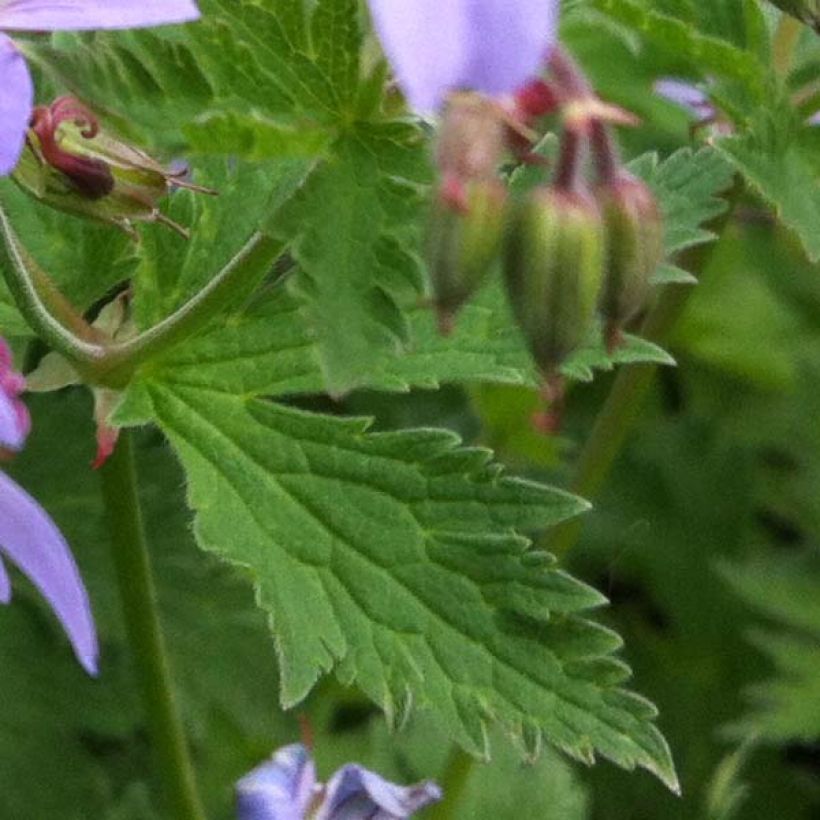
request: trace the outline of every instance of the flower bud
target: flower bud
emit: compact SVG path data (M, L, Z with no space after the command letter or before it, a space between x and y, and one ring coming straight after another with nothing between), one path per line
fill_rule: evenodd
M820 0L771 0L772 3L783 11L800 20L810 26L820 34Z
M25 191L51 207L118 227L136 238L132 223L138 221L161 222L186 237L187 230L160 212L157 203L174 185L206 193L214 192L188 184L182 177L186 173L167 170L142 151L118 140L102 130L93 114L72 97L61 97L49 106L39 106L35 108L27 135L25 150L11 178Z
M586 192L561 188L540 188L534 190L517 206L505 244L504 267L507 289L512 308L538 366L548 382L554 379L561 364L583 341L593 320L603 276L604 248L603 224L597 204Z
M444 335L452 331L453 317L483 282L500 252L504 223L504 208L507 192L499 179L468 183L464 190L465 209L454 208L439 195L434 206L427 242L427 256L433 291L433 303L438 313L440 330Z
M607 246L604 282L600 297L599 306L606 323L608 346L612 349L619 343L621 334L620 328L644 306L651 287L651 279L664 255L662 216L654 196L645 183L625 172L621 172L612 180L604 183L596 190L605 225Z

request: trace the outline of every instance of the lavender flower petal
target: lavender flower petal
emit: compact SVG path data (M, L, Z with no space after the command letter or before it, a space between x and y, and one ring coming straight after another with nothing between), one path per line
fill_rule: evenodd
M149 26L190 21L199 17L199 11L194 0L0 0L0 29L13 30L66 30L111 29Z
M34 99L33 84L27 67L23 58L10 39L0 32L0 176L7 174L16 166L25 141L26 130L31 113Z
M14 451L19 451L24 445L29 428L21 422L21 415L19 411L19 401L8 395L0 388L0 447Z
M706 93L695 85L691 83L673 78L663 78L656 81L653 86L655 93L688 110L693 114L701 118L708 118L714 114L714 110Z
M39 504L5 474L0 471L0 552L16 564L46 598L66 631L78 660L91 675L97 673L98 644L87 593L67 543L52 520Z
M461 78L461 85L491 95L511 93L538 74L557 35L558 18L560 3L556 0L481 0L469 4L469 61Z
M12 594L11 583L6 569L1 558L0 560L0 604L8 604L11 600Z
M441 799L441 791L437 785L429 781L406 787L397 785L358 765L349 764L337 771L327 785L325 798L314 820L403 820L428 805Z
M395 72L398 82L412 107L423 113L429 113L439 108L448 90L457 87L463 79L464 68L471 58L468 9L472 0L375 0L369 0L374 25L386 54Z
M422 112L434 111L440 107L448 91L461 88L492 95L511 93L537 74L556 36L560 3L556 0L417 0L409 3L392 0L370 0L372 17L386 54L412 107Z
M238 820L302 820L308 810L316 784L315 767L306 748L301 744L292 744L281 749L269 760L254 769L237 782L237 804Z

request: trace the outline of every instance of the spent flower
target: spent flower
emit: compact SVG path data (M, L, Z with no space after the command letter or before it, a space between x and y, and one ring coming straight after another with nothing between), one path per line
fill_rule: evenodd
M12 40L3 31L26 31L31 32L63 30L119 29L185 22L198 18L199 12L194 0L74 0L0 0L0 175L6 175L15 167L22 151L34 105L34 92L32 79L22 55Z
M254 769L237 782L237 800L238 820L383 820L402 820L441 798L441 791L434 783L427 781L411 786L399 786L356 764L348 764L339 769L324 786L317 782L314 764L306 747L297 742L278 750L272 758Z
M4 473L0 471L0 603L9 603L11 599L11 584L1 558L9 559L23 572L46 599L66 631L78 660L90 674L96 674L98 650L97 638L87 593L68 545L52 519L32 497ZM13 369L11 353L5 341L0 338L0 450L16 452L23 448L30 426L29 414L18 397L26 385L23 377Z

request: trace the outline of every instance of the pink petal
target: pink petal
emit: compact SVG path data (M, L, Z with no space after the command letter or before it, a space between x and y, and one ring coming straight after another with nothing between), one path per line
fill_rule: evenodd
M401 87L413 108L423 113L433 112L440 107L447 92L460 83L469 55L470 37L468 10L473 0L370 0L370 7L375 28Z
M180 23L196 19L201 16L194 0L0 0L0 29L25 30L68 30L111 29L152 26L173 23Z
M78 660L90 674L96 674L98 650L97 638L87 593L68 545L53 521L38 503L6 475L0 471L0 551L24 573L43 595L64 627Z
M10 173L18 162L25 140L25 136L33 105L34 94L32 81L24 59L9 38L0 33L0 176Z

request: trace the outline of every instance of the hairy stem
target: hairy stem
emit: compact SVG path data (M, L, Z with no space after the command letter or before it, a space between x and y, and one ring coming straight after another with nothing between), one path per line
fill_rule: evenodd
M112 386L120 386L129 380L138 366L195 334L217 315L233 304L248 296L271 269L283 250L283 243L257 232L216 276L200 291L168 317L133 339L107 346L106 359L97 367L97 375Z
M5 213L0 207L0 264L17 307L32 329L49 345L68 359L87 382L117 389L125 388L138 366L166 351L195 334L229 306L248 296L271 269L283 250L283 244L257 231L244 246L208 284L173 313L153 327L124 342L110 342L88 324L25 250L15 234Z
M113 454L101 470L104 500L111 532L112 552L129 643L132 651L154 753L170 811L173 820L206 820L197 791L193 769L181 719L174 694L167 655L159 617L157 597L139 503L137 478L130 430L123 429Z
M16 236L4 211L0 207L0 261L6 282L20 312L28 323L46 343L69 359L84 374L105 356L105 348L94 338L94 332L24 249Z

